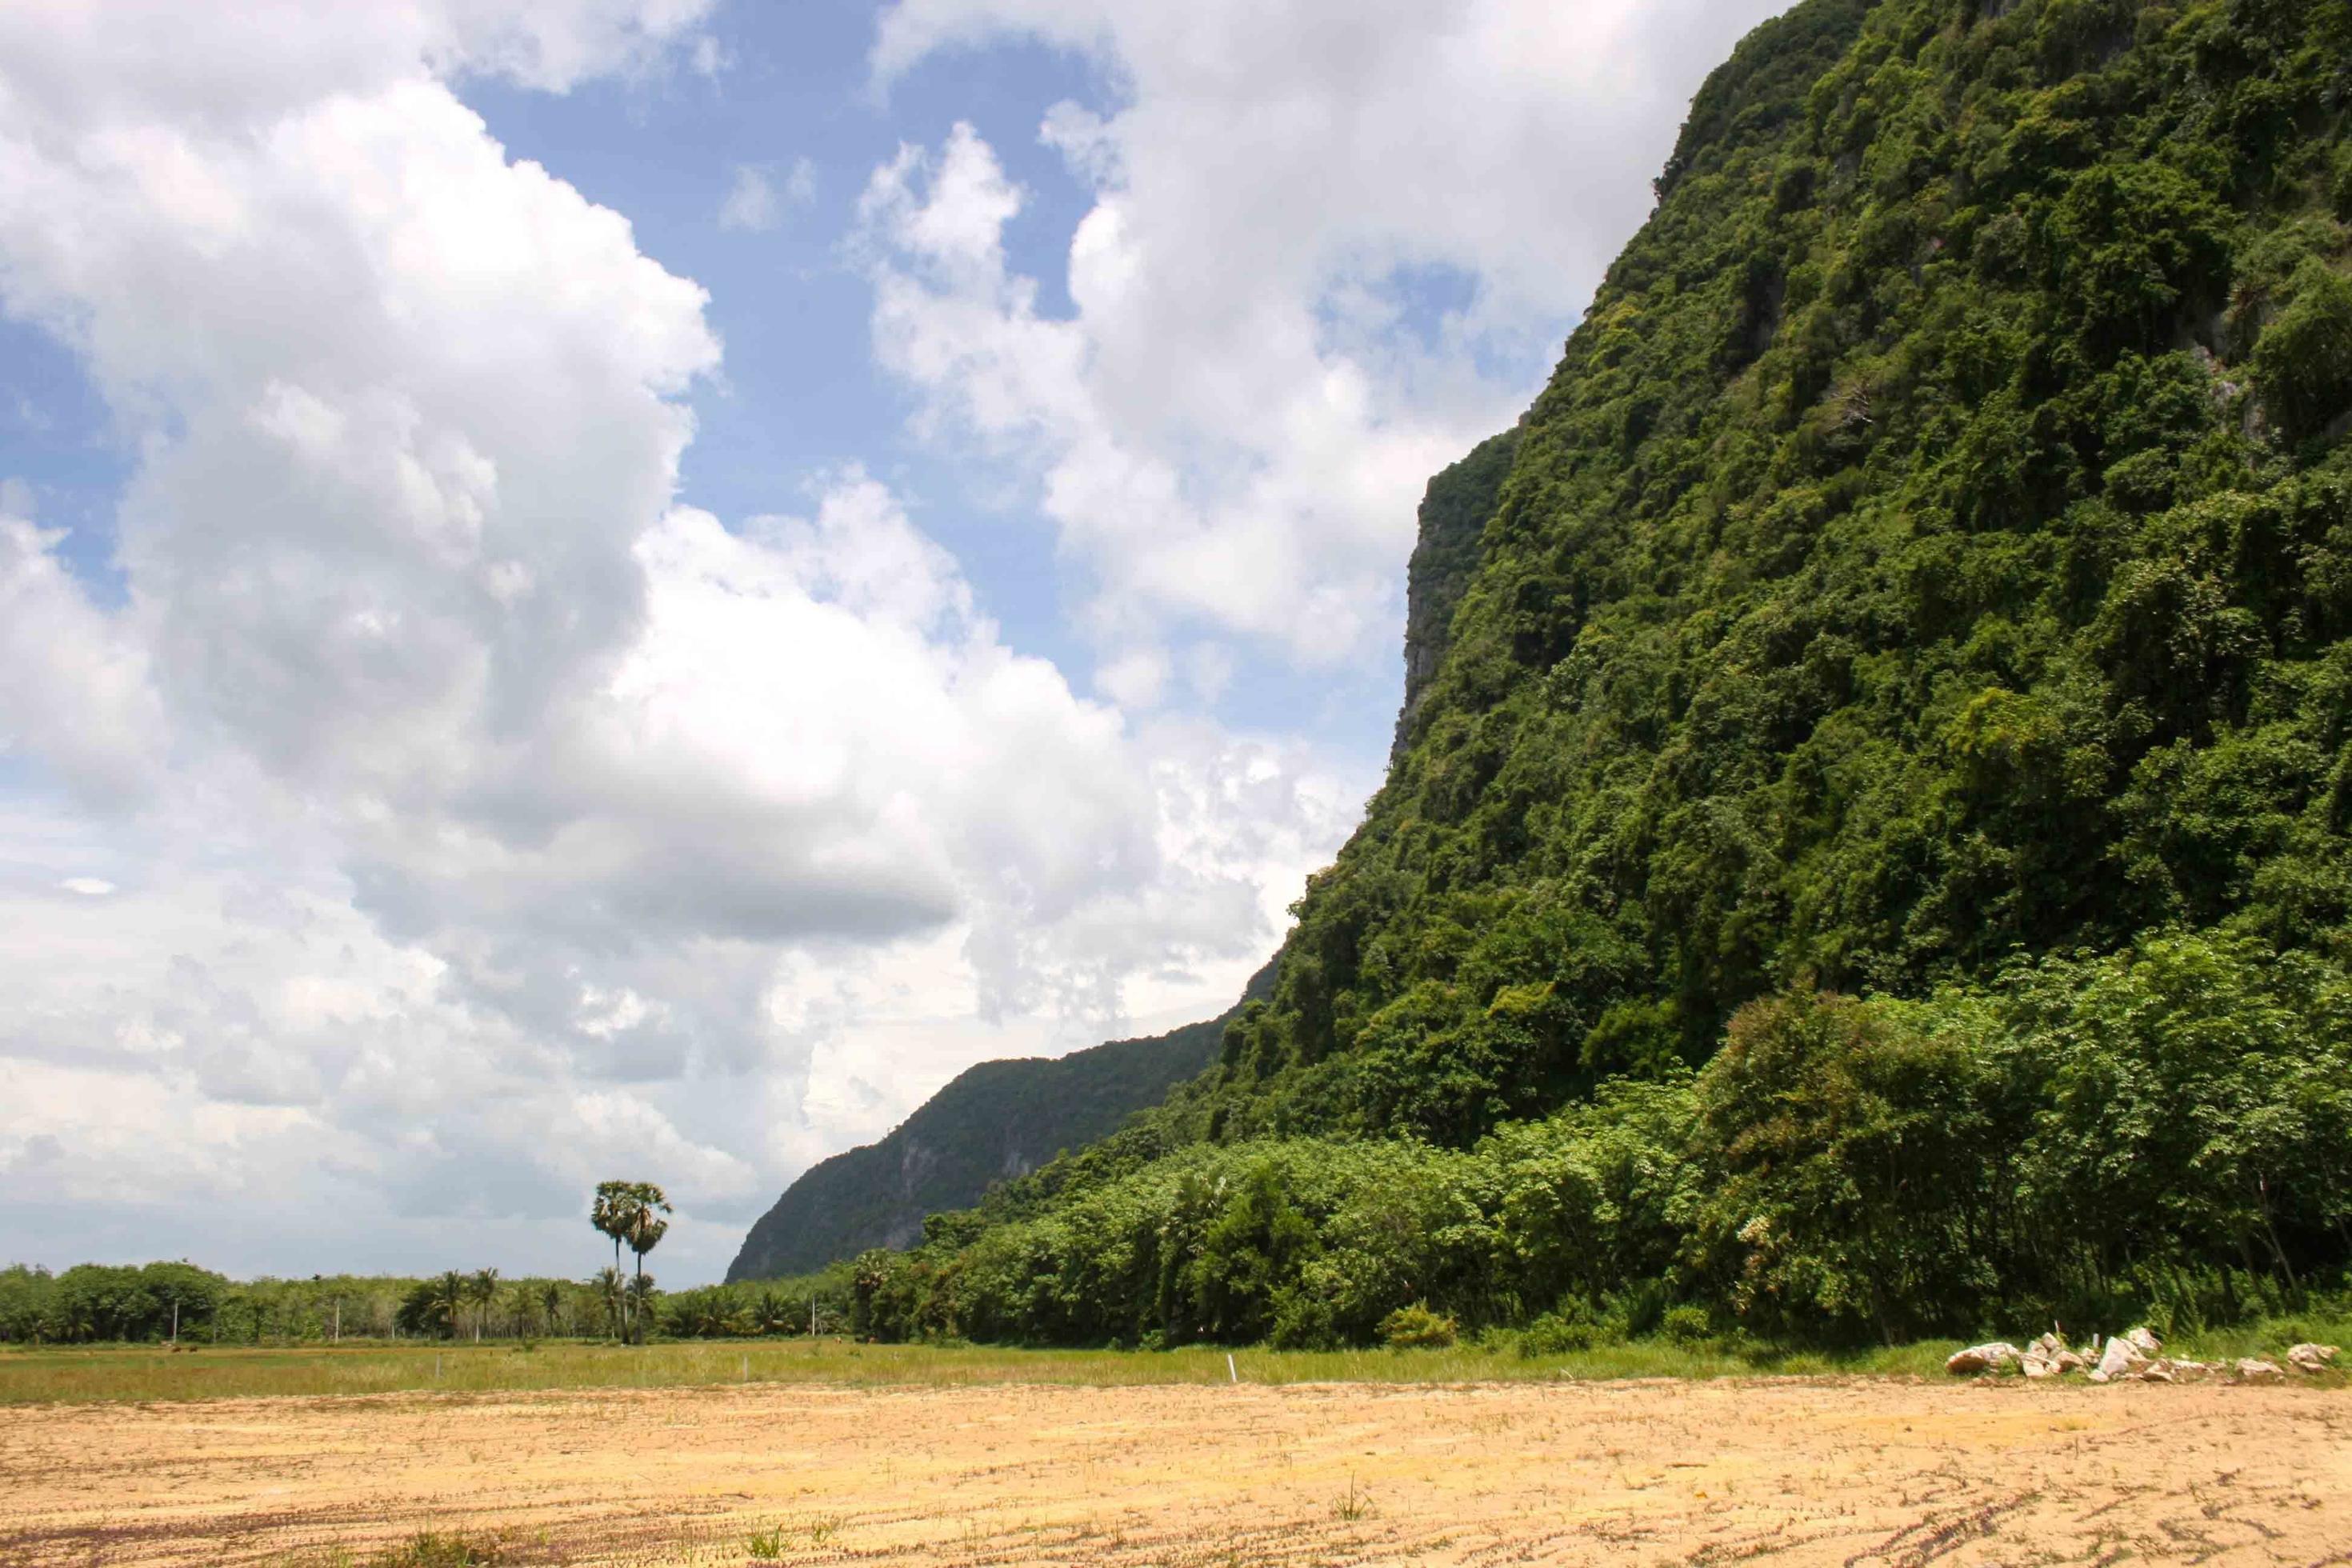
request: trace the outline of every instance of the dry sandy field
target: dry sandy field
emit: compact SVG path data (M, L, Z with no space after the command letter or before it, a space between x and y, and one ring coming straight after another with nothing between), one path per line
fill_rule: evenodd
M402 1544L428 1531L496 1543L502 1564L826 1563L962 1564L1772 1563L2352 1563L2352 1391L2294 1387L2060 1387L1851 1379L1429 1386L856 1389L793 1386L36 1406L0 1410L0 1564L364 1564L402 1560Z

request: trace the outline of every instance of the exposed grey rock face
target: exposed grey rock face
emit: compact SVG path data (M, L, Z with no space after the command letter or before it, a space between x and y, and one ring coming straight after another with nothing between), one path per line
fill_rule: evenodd
M1431 480L1418 512L1418 539L1408 567L1404 691L1391 762L1401 752L1422 699L1450 646L1452 620L1479 561L1481 537L1498 503L1503 484L1517 448L1520 431L1517 427L1489 439Z

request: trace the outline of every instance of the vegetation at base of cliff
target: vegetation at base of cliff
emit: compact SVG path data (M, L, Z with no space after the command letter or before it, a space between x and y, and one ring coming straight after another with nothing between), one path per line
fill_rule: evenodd
M1273 994L1228 1026L1219 1066L1132 1126L931 1226L919 1252L863 1259L860 1293L872 1331L1043 1341L1188 1337L1360 1342L1415 1301L1465 1323L1695 1312L1709 1322L1822 1339L2008 1325L2053 1310L2223 1320L2291 1300L2347 1264L2345 967L2352 943L2352 18L2347 0L1809 0L1751 36L1699 95L1649 222L1617 262L1521 430L1440 662L1362 828L1301 901Z
M1549 1119L1505 1124L1465 1149L1415 1139L1278 1138L1196 1145L1064 1197L1034 1218L986 1227L961 1247L861 1258L851 1326L875 1336L1160 1344L1201 1340L1309 1347L1391 1340L1390 1315L1411 1304L1477 1330L1540 1321L1567 1348L1674 1330L1790 1342L1898 1342L2063 1322L2110 1329L2147 1321L2168 1334L2298 1309L2315 1288L2338 1287L2352 1215L2352 975L2315 955L2272 953L2253 938L2148 936L2121 953L2019 963L1985 986L1951 985L1917 1001L1803 993L1759 1000L1734 1016L1724 1047L1703 1068L1616 1079Z
M919 1237L925 1215L974 1205L996 1184L1108 1134L1137 1111L1153 1105L1214 1059L1228 1016L1154 1037L1111 1042L1059 1058L983 1062L957 1076L883 1140L822 1161L797 1179L751 1229L727 1273L730 1283L812 1273L876 1246L905 1245ZM1271 967L1253 977L1244 995L1262 996L1271 983Z

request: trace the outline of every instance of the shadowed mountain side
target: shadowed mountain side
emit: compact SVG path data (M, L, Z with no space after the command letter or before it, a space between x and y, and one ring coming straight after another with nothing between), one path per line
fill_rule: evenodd
M919 1240L927 1215L971 1207L992 1185L1112 1132L1135 1111L1160 1101L1173 1086L1200 1073L1216 1058L1224 1027L1245 1002L1265 996L1272 984L1271 965L1254 975L1236 1006L1216 1018L1150 1037L1110 1042L1058 1058L1018 1058L981 1063L959 1075L883 1140L824 1160L799 1177L751 1229L726 1277L730 1283L809 1272L874 1247L905 1247Z

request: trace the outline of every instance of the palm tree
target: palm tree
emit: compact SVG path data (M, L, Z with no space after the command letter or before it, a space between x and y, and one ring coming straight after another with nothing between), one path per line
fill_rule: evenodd
M656 1216L673 1212L661 1187L649 1184L636 1184L635 1194L637 1205L625 1236L635 1258L636 1282L632 1294L632 1307L642 1307L651 1300L651 1285L643 1269L643 1258L657 1246L668 1228L668 1221ZM639 1325L639 1342L643 1342L643 1325Z
M653 1277L644 1274L641 1268L628 1286L628 1295L636 1332L641 1343L653 1317L652 1309L655 1289Z
M478 1344L482 1337L483 1323L488 1309L496 1297L499 1272L496 1268L477 1270L467 1282L466 1294L475 1306L474 1340Z
M625 1235L635 1226L643 1208L642 1190L645 1184L618 1180L599 1182L592 1204L591 1223L598 1231L613 1238L614 1248L613 1268L617 1274ZM625 1302L624 1299L621 1337L625 1338Z
M454 1338L468 1292L466 1277L455 1269L445 1272L431 1282L425 1304L427 1320L441 1324L446 1337Z
M547 1332L553 1334L559 1331L559 1323L563 1304L563 1292L560 1284L553 1280L549 1280L542 1289L540 1299Z
M656 1245L667 1228L667 1222L656 1216L673 1212L662 1188L654 1184L614 1180L600 1183L595 1191L590 1216L594 1228L614 1239L614 1268L618 1267L621 1247L625 1240L636 1256L636 1273L642 1278L642 1258ZM625 1300L624 1339L630 1339L629 1322L645 1291L642 1288Z
M600 1270L591 1282L606 1311L609 1328L617 1339L620 1333L625 1297L625 1279L617 1268L609 1266Z

